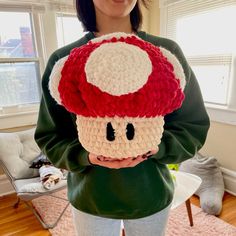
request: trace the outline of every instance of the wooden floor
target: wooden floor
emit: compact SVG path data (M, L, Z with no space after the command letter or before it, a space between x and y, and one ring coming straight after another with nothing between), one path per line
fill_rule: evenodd
M218 217L219 218L228 223L235 226L236 228L236 196L234 196L226 192L225 193L223 199L223 205L221 213ZM199 198L195 196L194 195L191 199L191 203L199 207L200 207Z
M17 199L15 194L11 194L13 195L9 195L1 197L0 198L0 236L47 236L51 235L48 230L44 230L43 228L37 219L29 209L23 202L21 202L18 208L14 210L13 206Z
M36 218L27 207L24 203L20 203L19 208L14 210L13 206L16 201L16 197L15 194L6 196L0 197L0 236L49 236L50 234L48 230L44 230ZM236 197L229 194L225 193L223 200L223 208L219 218L235 226L236 226ZM199 201L198 197L194 196L191 199L191 203L199 207Z

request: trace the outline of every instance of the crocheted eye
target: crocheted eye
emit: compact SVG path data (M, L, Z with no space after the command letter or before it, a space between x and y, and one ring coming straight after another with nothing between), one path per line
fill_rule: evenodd
M106 135L106 139L109 141L114 141L115 139L115 131L112 126L111 122L109 122L108 124L107 122Z
M134 127L131 123L128 123L126 127L126 136L128 140L132 140L134 137L135 132Z

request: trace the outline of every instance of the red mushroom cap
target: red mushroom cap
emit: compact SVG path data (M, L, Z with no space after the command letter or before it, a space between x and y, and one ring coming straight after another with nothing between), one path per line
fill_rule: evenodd
M73 49L61 72L62 75L58 89L62 103L70 112L87 117L127 117L148 117L163 116L180 107L184 98L184 94L180 86L180 81L175 75L173 66L162 53L159 48L134 36L130 36L126 38L122 37L118 39L114 37L110 39L103 40L102 42L90 42L78 48ZM145 51L148 55L152 64L152 71L148 78L147 82L143 87L132 93L124 94L119 96L115 96L103 91L94 85L88 82L86 78L85 65L91 53L100 46L107 43L116 43L121 42L128 44L134 45Z

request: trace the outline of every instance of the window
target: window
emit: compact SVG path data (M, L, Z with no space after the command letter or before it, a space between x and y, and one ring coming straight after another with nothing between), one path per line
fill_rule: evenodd
M0 129L5 129L29 125L35 125L37 120L39 103L41 96L41 76L45 70L45 66L50 56L56 49L79 39L85 34L80 23L75 15L75 10L73 5L73 1L42 1L32 0L22 1L12 0L10 1L4 0L0 2Z
M82 37L85 33L83 30L82 26L80 22L76 16L68 14L58 14L57 17L57 31L58 47L61 47L68 44L73 42L77 40Z
M233 92L236 90L236 57L236 30L234 30L233 25L236 20L236 1L226 0L228 1L216 1L208 0L204 1L168 0L161 0L161 32L163 36L171 38L177 42L183 51L197 78L207 107L215 109L229 111L231 117L233 112L235 118L236 107L236 97ZM236 119L228 118L236 125ZM215 121L218 117L212 117Z
M0 11L0 98L0 108L3 113L10 110L9 107L13 107L18 108L22 106L31 105L39 102L40 93L39 64L39 58L38 60L34 39L34 34L32 24L32 15L28 12L8 12Z

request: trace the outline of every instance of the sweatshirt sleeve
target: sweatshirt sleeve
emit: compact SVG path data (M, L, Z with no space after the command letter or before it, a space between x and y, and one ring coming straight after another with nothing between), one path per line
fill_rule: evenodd
M56 53L53 53L49 60L42 79L42 96L35 135L35 139L38 145L42 151L55 166L59 168L66 169L73 172L79 172L84 170L84 169L91 164L88 160L88 153L82 146L78 141L78 137L77 130L75 122L76 117L72 114L65 110L63 106L57 104L50 94L48 86L49 78L53 67L55 63L59 58Z
M151 157L161 163L166 164L171 164L180 163L187 159L193 157L198 150L202 147L206 139L206 138L210 123L208 115L206 111L199 86L195 76L192 70L188 64L179 46L177 44L175 48L172 53L178 58L184 69L186 77L186 86L184 91L185 95L185 99L181 107L177 110L172 113L165 116L164 118L165 122L163 136L161 142L159 146L159 150L157 154Z

